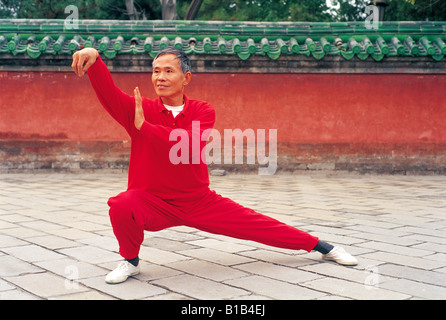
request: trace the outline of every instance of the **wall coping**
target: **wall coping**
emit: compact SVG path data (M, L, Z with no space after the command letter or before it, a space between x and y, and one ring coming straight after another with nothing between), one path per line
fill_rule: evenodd
M70 56L76 51L84 47L94 47L110 60L122 55L141 55L151 60L162 49L169 46L175 46L192 55L219 56L233 56L243 61L255 56L265 57L273 61L283 57L309 57L315 60L322 60L332 56L339 57L347 61L354 60L380 62L389 58L417 59L426 58L433 63L430 68L444 69L444 63L434 64L442 61L446 52L446 22L413 21L381 22L376 30L367 28L365 22L253 22L201 21L168 21L162 20L148 21L114 20L76 20L77 25L70 24L61 19L48 20L44 19L0 19L0 59L11 55L20 58L27 57L38 59L44 56Z

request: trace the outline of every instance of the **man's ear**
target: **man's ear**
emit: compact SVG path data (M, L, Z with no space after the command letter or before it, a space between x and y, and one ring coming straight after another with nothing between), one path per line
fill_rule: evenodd
M185 79L183 83L184 86L188 85L190 83L192 76L191 72L186 72L185 76L184 74Z

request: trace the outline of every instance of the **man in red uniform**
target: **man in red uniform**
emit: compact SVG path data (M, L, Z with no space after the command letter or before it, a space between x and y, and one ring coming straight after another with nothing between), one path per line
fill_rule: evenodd
M109 199L111 225L119 244L119 251L124 260L106 278L106 283L120 283L139 272L139 251L144 235L144 230L156 231L175 226L183 225L209 232L258 242L276 247L308 251L315 250L321 252L325 260L331 260L344 265L357 265L357 260L340 247L335 247L309 234L245 207L219 195L209 189L209 178L207 165L203 159L174 164L169 158L170 150L177 142L170 138L172 132L176 129L188 136L189 148L198 140L200 144L200 152L205 146L207 137L203 137L215 123L215 110L209 103L190 99L184 94L184 88L191 80L190 60L183 52L175 48L169 48L162 51L154 58L153 64L152 83L158 97L154 100L142 97L137 86L134 91L134 96L127 95L115 85L109 72L96 49L86 48L74 53L72 67L77 75L82 77L86 72L99 100L108 113L125 129L131 138L131 151L128 176L128 190ZM192 130L193 122L199 124L199 130ZM193 152L188 152L191 158ZM199 138L193 136L199 134Z

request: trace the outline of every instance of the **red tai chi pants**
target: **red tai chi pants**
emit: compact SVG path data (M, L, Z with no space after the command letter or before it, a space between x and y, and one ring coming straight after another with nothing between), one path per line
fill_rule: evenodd
M236 238L254 241L268 245L282 248L298 250L302 249L310 252L317 244L318 238L300 230L254 211L241 205L210 190L198 201L170 203L141 190L129 190L109 199L108 204L110 208L110 217L114 233L118 241L121 255L128 260L137 257L144 238L144 230L151 231L159 231L166 228L183 225L195 228L204 231Z

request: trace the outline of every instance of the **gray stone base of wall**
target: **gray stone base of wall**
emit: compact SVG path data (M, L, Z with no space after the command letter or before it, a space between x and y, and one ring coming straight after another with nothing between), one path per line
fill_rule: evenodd
M333 172L345 172L391 174L435 174L442 175L446 174L446 143L440 143L335 143L331 144L293 143L279 143L277 150L277 165L273 164L274 159L270 157L269 163L263 165L256 163L249 165L245 155L242 163L236 165L234 157L228 164L223 161L208 164L211 174L238 173L259 173L259 168L273 168L269 172L274 174L287 173L295 174L320 171ZM121 172L127 171L128 167L130 148L130 141L68 141L60 140L56 141L28 140L0 140L0 173L25 172L88 172L105 170Z

